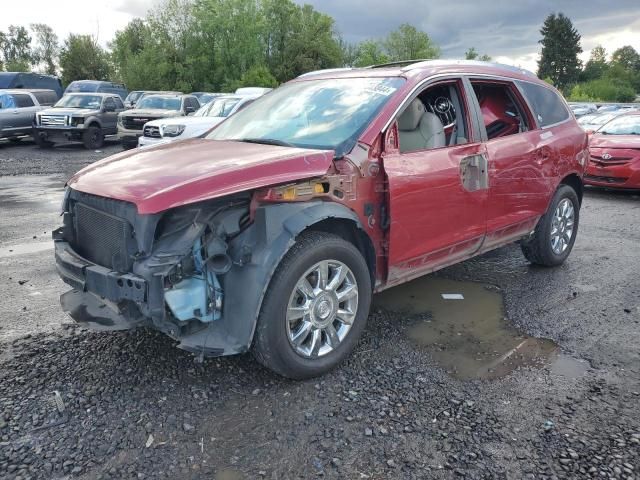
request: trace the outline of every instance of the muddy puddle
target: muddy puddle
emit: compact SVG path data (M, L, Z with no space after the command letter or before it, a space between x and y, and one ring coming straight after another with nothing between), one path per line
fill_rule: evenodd
M587 370L589 364L561 353L559 347L551 340L526 336L515 330L505 317L502 294L496 287L479 283L454 281L431 276L426 276L376 295L374 301L374 308L401 313L411 318L412 323L408 331L412 341L428 350L436 361L451 375L459 379L491 379L503 377L520 367L548 368L555 374L573 378L580 376Z

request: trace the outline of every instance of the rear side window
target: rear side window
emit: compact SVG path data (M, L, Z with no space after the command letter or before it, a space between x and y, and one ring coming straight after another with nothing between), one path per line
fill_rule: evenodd
M13 96L15 100L16 106L19 108L33 107L34 103L32 99L29 95L23 94L14 94Z
M571 117L561 98L552 90L543 86L526 82L518 82L519 85L533 109L534 114L538 121L540 127L547 127L565 121Z
M57 95L52 91L50 92L45 91L41 92L35 92L33 93L40 105L45 106L52 106L57 100Z
M111 108L115 110L116 109L116 105L114 99L110 97L108 98L106 98L103 105L107 108Z

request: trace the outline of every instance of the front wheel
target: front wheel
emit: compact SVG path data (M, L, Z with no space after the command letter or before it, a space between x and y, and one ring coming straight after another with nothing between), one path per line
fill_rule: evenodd
M567 185L561 185L556 192L546 213L539 221L532 236L521 244L524 256L532 263L544 266L557 266L563 263L569 255L574 245L578 230L580 205L578 197L574 189Z
M97 149L102 147L104 143L104 135L100 127L94 126L90 126L83 134L83 143L86 149Z
M354 245L335 235L321 232L313 232L302 235L280 263L270 282L258 320L253 349L254 355L259 362L282 376L297 379L309 378L326 373L347 357L356 344L366 324L372 295L371 278L367 264L361 253Z

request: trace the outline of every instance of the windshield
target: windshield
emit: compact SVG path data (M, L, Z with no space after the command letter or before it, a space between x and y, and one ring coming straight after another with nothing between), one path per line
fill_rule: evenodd
M67 87L66 92L96 92L100 84L91 82L73 82Z
M132 92L127 96L125 101L130 102L135 102L142 96L143 92L141 91L134 91L136 92Z
M178 97L161 96L153 95L145 97L139 101L136 105L136 109L151 109L174 110L180 110L181 106L181 99Z
M57 102L54 106L54 108L86 108L97 109L101 107L102 97L98 95L66 95Z
M193 116L206 117L227 117L242 98L234 97L236 98L220 98L212 102L205 105L196 112Z
M588 124L591 125L602 125L609 121L617 116L617 114L613 113L603 114L587 115L578 119L578 123L582 125Z
M599 133L610 135L640 135L640 115L626 115L615 118L600 128Z
M403 83L405 79L394 77L392 78L354 78L315 80L296 82L285 85L262 97L246 108L232 116L209 134L207 138L218 140L235 140L287 144L298 147L335 150L337 158L352 150L358 137L389 99Z

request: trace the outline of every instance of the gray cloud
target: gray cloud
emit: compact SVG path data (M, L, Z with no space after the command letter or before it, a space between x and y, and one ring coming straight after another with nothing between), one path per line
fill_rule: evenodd
M506 56L514 58L535 53L539 50L540 28L545 17L551 12L562 12L571 18L583 37L583 48L587 50L593 46L589 39L599 35L630 27L635 23L635 30L640 35L640 2L636 0L577 0L500 0L486 1L462 0L443 2L416 0L302 0L298 3L310 3L318 10L335 17L337 28L346 40L355 42L370 38L381 38L402 23L410 23L426 31L442 48L444 57L461 57L467 48L474 47L480 52L494 56Z

